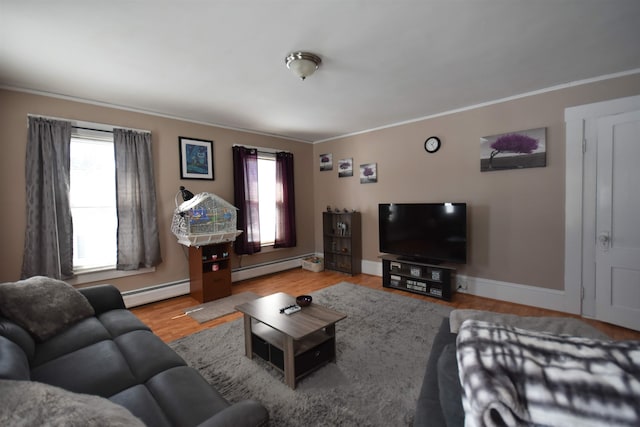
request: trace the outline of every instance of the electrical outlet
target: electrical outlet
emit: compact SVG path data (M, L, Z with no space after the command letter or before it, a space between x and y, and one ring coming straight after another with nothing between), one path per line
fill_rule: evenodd
M457 290L463 292L467 291L468 289L468 285L467 278L465 277L457 276L456 279Z

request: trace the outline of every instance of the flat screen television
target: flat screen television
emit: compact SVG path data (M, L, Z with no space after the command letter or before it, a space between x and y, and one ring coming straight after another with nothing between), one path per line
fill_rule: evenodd
M383 253L397 255L403 259L435 264L443 262L465 264L467 257L467 226L466 203L385 203L379 205L379 250Z

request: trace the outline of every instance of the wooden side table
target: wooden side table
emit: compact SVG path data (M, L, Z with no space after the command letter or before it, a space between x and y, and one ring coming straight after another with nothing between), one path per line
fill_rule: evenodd
M226 243L213 244L201 246L189 246L190 295L202 303L225 297L231 295L231 273L230 258L231 242L224 242Z

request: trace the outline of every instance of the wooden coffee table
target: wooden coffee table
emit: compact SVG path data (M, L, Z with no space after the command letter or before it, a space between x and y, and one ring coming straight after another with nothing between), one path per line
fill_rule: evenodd
M290 315L280 313L280 309L295 303L295 298L282 292L263 297L234 307L244 314L245 355L252 360L254 354L259 356L284 373L284 382L294 390L298 379L329 362L335 362L336 357L335 344L335 323L347 317L346 315L314 303Z

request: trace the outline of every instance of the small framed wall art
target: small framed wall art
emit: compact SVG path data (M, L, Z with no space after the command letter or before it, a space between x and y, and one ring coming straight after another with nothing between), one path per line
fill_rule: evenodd
M183 137L179 137L180 167L180 175L181 179L191 179L214 180L214 172L213 141Z
M332 156L331 152L326 154L321 154L319 157L320 167L320 171L328 171L333 170L333 163Z
M370 163L361 165L360 166L360 184L371 183L377 183L377 163Z
M349 177L353 176L353 158L346 158L348 159L343 159L339 160L339 167L338 176L341 177Z

